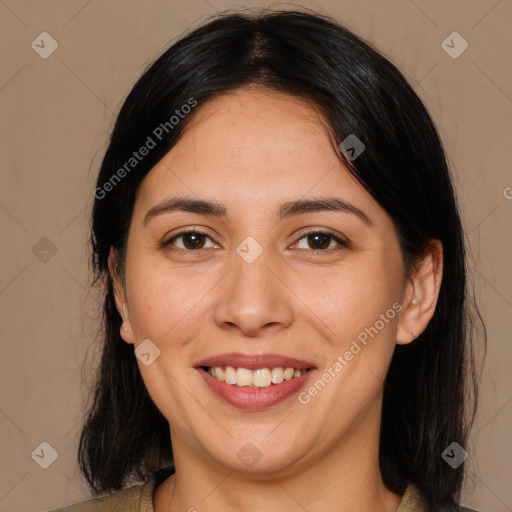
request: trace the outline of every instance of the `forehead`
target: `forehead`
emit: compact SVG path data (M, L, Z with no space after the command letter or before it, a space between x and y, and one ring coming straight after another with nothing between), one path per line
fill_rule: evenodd
M314 196L333 195L349 199L375 216L383 212L371 196L348 171L341 162L329 138L329 129L322 115L312 103L281 93L256 89L242 89L214 97L196 109L178 141L168 154L154 167L143 181L139 191L140 206L146 209L170 196L183 195L205 197L241 208L268 209L270 204Z

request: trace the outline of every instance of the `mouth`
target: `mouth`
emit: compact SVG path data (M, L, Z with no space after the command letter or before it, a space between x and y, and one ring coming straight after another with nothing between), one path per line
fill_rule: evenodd
M258 410L274 406L286 400L299 391L309 379L316 369L311 363L273 354L261 355L227 354L210 358L201 362L196 368L208 387L216 396L229 404L241 409Z

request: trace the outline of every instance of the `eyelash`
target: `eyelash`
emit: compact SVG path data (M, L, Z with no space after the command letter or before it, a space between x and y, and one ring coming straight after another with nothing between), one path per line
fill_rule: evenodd
M318 234L326 236L330 238L339 244L337 247L326 249L298 249L300 250L315 253L330 253L330 252L350 247L348 242L340 238L330 231L315 230L309 232L303 233L297 241L292 245L296 245L299 241L308 236ZM197 229L191 229L182 231L174 235L169 239L163 243L163 247L169 247L175 240L184 235L191 234L197 234L202 235L208 238L213 242L216 243L209 235L207 232ZM183 253L200 252L205 249L189 249L173 248L171 250Z

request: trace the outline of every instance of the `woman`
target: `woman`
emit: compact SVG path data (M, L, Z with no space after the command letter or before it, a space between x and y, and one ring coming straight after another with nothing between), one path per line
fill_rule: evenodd
M94 270L105 285L103 353L97 388L81 437L78 460L94 493L111 495L63 509L69 512L122 510L166 512L236 510L425 511L458 510L466 453L464 449L476 402L464 400L469 388L476 397L463 231L442 143L425 107L395 66L364 42L328 17L302 12L274 12L252 15L222 14L178 41L150 66L130 92L120 112L96 184L91 238Z

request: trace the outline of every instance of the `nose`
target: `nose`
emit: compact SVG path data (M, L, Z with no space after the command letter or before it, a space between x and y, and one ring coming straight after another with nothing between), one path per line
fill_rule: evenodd
M214 311L214 317L216 325L225 330L237 332L245 337L260 338L270 331L276 331L287 328L292 324L294 315L294 307L293 294L279 275L280 265L269 257L269 251L264 250L257 259L249 263L235 253L230 271L220 284L218 299Z

